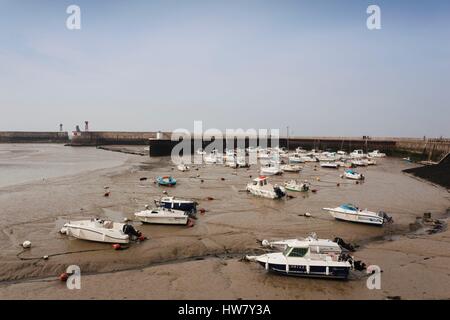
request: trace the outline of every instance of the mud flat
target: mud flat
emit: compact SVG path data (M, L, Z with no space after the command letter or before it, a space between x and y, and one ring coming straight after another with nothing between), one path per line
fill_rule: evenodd
M319 192L304 194L293 193L295 199L276 201L256 198L242 191L251 178L257 176L257 167L236 170L219 166L202 166L185 173L174 171L169 158L150 159L145 157L98 150L103 153L127 158L117 166L0 188L1 215L0 254L0 298L70 299L75 298L138 299L239 299L345 299L383 299L398 296L405 299L420 298L448 299L450 270L449 235L448 230L431 235L419 232L411 233L410 224L425 212L431 212L434 218L447 219L446 211L450 204L449 195L446 190L417 180L400 172L410 165L395 159L380 160L378 166L359 169L366 175L366 183L360 184L341 179L337 170L317 168L312 164L307 164L301 174L285 174L271 179L278 183L291 178L308 179ZM240 261L240 257L259 250L258 239L279 239L305 236L314 231L322 238L340 237L363 246L354 255L368 264L378 265L383 269L381 290L367 290L365 276L357 277L345 282L286 277L268 274L258 265ZM163 189L172 195L197 199L207 213L199 214L194 227L134 225L151 239L121 251L113 251L110 245L86 242L61 236L58 231L68 219L101 217L119 220L128 217L162 195ZM386 211L393 216L395 223L382 228L347 223L335 221L320 208L350 201L369 209ZM80 266L82 274L82 290L69 290L57 278L71 263ZM155 176L173 174L178 180L177 186L169 189L156 186L153 182ZM38 258L43 256L86 250L99 250L53 256L48 259L20 260L17 255L23 258ZM20 244L25 240L31 240L33 247L22 254ZM105 185L110 188L110 197L103 197ZM307 211L312 213L311 218L301 216Z

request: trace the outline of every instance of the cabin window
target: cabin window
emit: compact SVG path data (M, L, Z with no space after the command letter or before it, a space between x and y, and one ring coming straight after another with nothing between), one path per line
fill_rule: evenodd
M289 257L302 257L307 253L308 249L306 248L293 248L289 255Z

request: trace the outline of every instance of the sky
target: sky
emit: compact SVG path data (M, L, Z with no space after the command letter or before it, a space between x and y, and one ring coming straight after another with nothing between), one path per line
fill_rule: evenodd
M355 136L450 137L450 1L350 0L342 1L332 0L298 1L286 0L186 0L182 1L116 0L0 0L0 131L57 131L61 122L69 132L89 119L91 130L146 131L185 129L192 131L194 120L203 121L203 128L234 129L279 129L283 133L289 125L290 135L311 136ZM381 10L381 30L369 30L366 25L367 6L377 4ZM66 29L67 6L77 4L81 10L81 30Z

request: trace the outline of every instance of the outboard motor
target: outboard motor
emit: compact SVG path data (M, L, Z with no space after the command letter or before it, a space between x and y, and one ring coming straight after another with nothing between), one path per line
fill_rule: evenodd
M351 252L354 252L355 250L354 246L349 243L346 243L342 238L336 237L335 239L334 237L334 242L335 242L341 247Z
M285 196L286 194L287 193L283 192L279 186L275 186L274 188L274 192L275 192L278 198L281 198Z
M123 232L131 237L132 236L136 237L140 237L141 234L131 225L129 224L125 224L123 227Z
M392 223L394 222L392 217L388 216L386 212L382 211L380 211L379 214L383 217L383 221L388 223Z

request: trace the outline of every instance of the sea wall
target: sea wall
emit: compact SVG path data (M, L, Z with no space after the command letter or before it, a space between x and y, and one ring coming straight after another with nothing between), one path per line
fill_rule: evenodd
M0 143L69 143L69 137L67 132L36 132L14 131L8 131L6 132L0 132Z
M70 145L75 146L89 146L112 145L149 145L149 139L156 139L157 135L157 132L127 132L105 131L96 131L88 132L85 131L81 132L74 132ZM170 138L170 133L168 136L163 134L164 139Z

